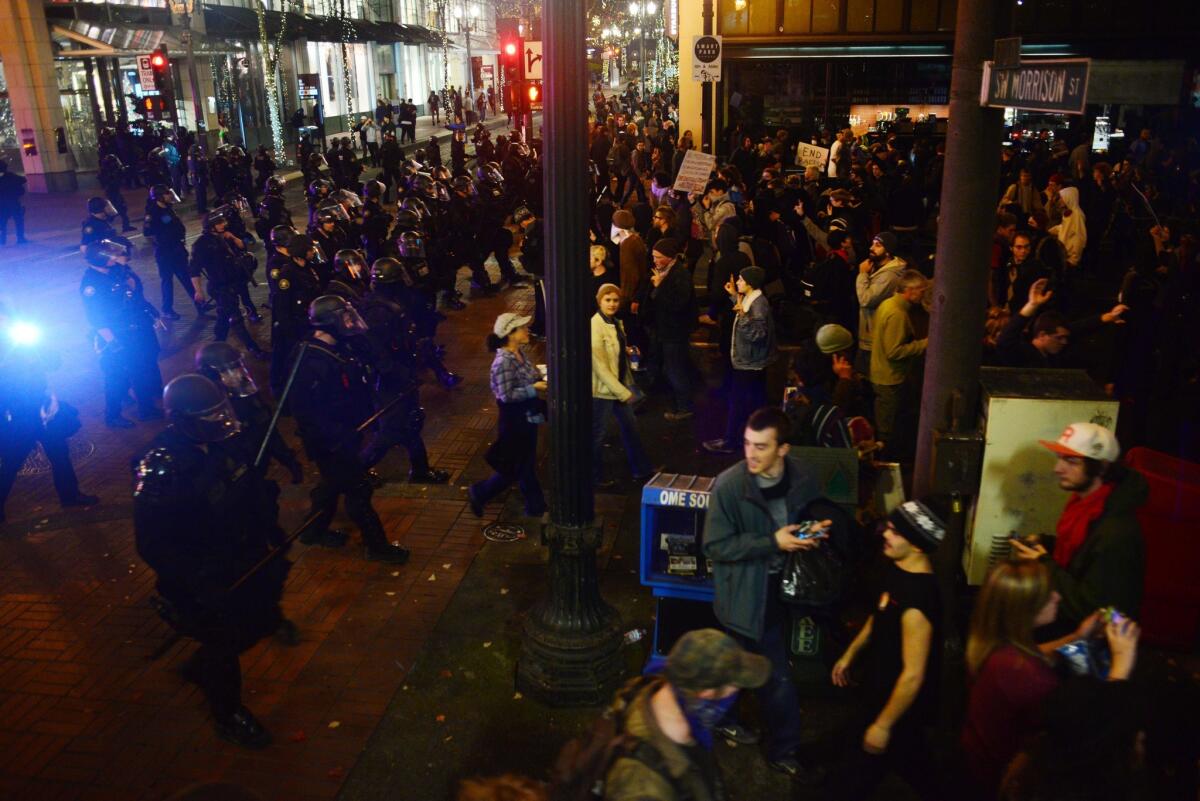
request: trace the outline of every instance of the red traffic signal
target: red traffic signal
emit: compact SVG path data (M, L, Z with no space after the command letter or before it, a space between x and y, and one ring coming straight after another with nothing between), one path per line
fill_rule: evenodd
M157 51L152 54L150 59L151 65L154 69L163 69L167 64L167 58L162 52Z
M527 90L529 99L532 103L536 103L540 97L540 86L534 83L530 83Z
M511 58L516 56L519 52L519 45L514 41L509 41L504 44L504 51L505 55Z

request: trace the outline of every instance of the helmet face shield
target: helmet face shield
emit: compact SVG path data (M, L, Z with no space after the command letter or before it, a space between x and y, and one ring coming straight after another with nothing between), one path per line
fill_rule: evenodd
M242 425L236 415L227 397L221 404L199 415L177 415L174 423L190 438L197 441L210 443L219 442L230 438L242 430Z
M153 199L169 204L167 205L174 205L180 203L180 198L174 189L168 189L161 196L157 196Z
M325 220L325 215L329 215L336 220L341 221L349 221L350 217L345 208L341 205L337 203L333 203L321 207L319 210L320 218L322 222Z
M237 397L243 398L253 396L259 391L256 383L244 364L239 363L225 367L218 372L220 382L227 391Z
M328 263L324 253L321 248L314 247L307 255L307 260L312 263L319 265Z
M415 232L405 232L396 242L399 257L405 259L425 259L427 254L425 245L424 238Z
M117 211L111 202L106 199L101 211L107 219L111 220L117 217L118 215Z
M128 251L126 247L119 243L106 239L98 243L96 249L99 254L109 260L115 260L122 264L128 264Z
M357 310L347 304L345 308L339 313L338 322L338 326L339 334L346 336L362 335L366 333L368 328L364 320L359 314Z

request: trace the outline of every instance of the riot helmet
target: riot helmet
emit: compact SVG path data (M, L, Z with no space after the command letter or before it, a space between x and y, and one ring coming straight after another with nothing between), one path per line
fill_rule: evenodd
M424 237L418 231L404 231L396 240L397 251L399 258L406 260L424 260L426 256L426 249Z
M273 247L287 249L290 239L299 233L295 229L290 226L280 224L273 227L270 232L270 242Z
M422 219L418 214L407 208L402 207L397 209L395 217L395 227L401 230L409 230L420 229L422 226Z
M321 206L317 212L317 219L320 224L330 223L336 223L340 221L349 221L349 216L344 207L335 202L330 202Z
M203 220L202 226L205 233L213 232L217 226L223 224L228 226L229 222L229 207L223 205L212 210L207 213Z
M286 248L290 256L295 259L315 260L314 251L319 254L320 250L316 248L314 242L308 235L300 233L294 233L287 242Z
M208 377L195 373L178 376L167 384L163 393L164 410L168 419L183 434L196 442L213 443L225 440L237 434L242 427L236 416L226 392Z
M357 311L347 300L336 295L322 295L312 301L309 307L309 322L316 329L325 331L336 336L350 336L366 333L367 326Z
M180 199L174 189L167 185L162 183L153 185L150 191L150 197L152 201L164 203L169 206L179 203Z
M89 199L87 206L89 214L94 215L103 214L106 219L111 220L117 216L117 212L110 201L106 198L97 196Z
M362 186L362 195L364 198L378 200L382 197L386 189L385 185L378 181L373 180L365 182Z
M222 199L223 203L235 210L239 216L242 214L249 213L250 209L250 205L246 198L236 191L231 191L226 193ZM233 216L232 211L230 216Z
M404 269L397 259L390 257L383 257L376 260L371 267L371 278L372 286L402 283L406 283Z
M109 154L105 155L101 161L101 166L107 169L122 169L124 165L116 154Z
M245 398L258 393L258 387L246 366L241 352L228 343L219 341L207 343L198 348L194 356L196 371L222 386L233 397Z
M111 262L115 260L122 264L128 264L128 251L125 246L111 240L105 239L89 243L85 249L85 260L91 265L102 268L110 266Z
M342 189L335 193L332 197L346 209L349 214L354 214L356 210L363 206L363 201L359 196L349 190Z
M367 275L367 264L364 256L358 249L340 249L334 256L334 269L337 274L350 276L356 279L365 279Z
M269 195L281 195L285 185L285 180L279 176L272 175L268 177L265 183L265 193Z
M418 197L410 196L402 199L399 205L399 209L409 210L416 214L422 224L432 216L430 209L423 200Z
M314 197L324 197L330 194L335 187L331 180L323 178L317 178L310 182L308 189L309 196Z
M475 169L475 177L478 182L485 185L492 184L502 187L504 182L503 174L490 162L479 165Z

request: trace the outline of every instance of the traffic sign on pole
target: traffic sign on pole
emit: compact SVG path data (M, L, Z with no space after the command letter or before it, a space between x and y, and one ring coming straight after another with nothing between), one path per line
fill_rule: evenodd
M693 36L692 80L696 82L721 82L722 64L722 37L711 35Z

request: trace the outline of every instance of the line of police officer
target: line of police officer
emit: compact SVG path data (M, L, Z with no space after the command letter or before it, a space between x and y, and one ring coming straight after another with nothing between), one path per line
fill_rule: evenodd
M308 457L320 472L301 542L335 548L348 541L345 533L330 528L340 497L360 531L367 559L403 565L410 552L389 540L371 501L373 485L368 471L397 443L409 451L411 482L445 483L449 474L431 467L420 433L425 417L418 395L421 370L431 368L448 387L461 381L442 363L442 351L435 343L438 292L452 292L454 272L463 261L480 270L487 251L497 252L505 278L517 279L508 257L507 213L483 208L471 179L454 181L454 199L429 175L413 168L395 219L381 207L382 185L369 181L361 203L353 193L310 187L311 236L291 229L279 179L268 179L257 222L270 251L266 267L272 315L271 387L294 417ZM270 456L300 481L303 469L273 425L272 407L261 397L238 351L221 340L201 346L196 355L196 372L173 379L162 394L170 424L135 461L135 527L139 554L157 572L160 613L181 634L201 644L182 672L204 689L219 735L242 746L261 747L271 739L241 700L238 655L271 634L295 643L297 629L283 618L278 604L290 564L284 556L289 543L278 524L277 485L265 477ZM131 384L144 417L156 415L153 399L161 385L154 328L163 325L129 266L130 245L111 228L115 207L98 197L90 204L83 248L89 265L81 287L89 320L95 329L106 381L106 421L121 426L120 404ZM204 301L201 274L218 309L218 340L232 329L253 353L260 352L240 321L236 286L247 277L238 267L247 245L231 219L241 215L223 206L208 213L187 274L197 303ZM154 186L146 223L155 233L156 259L167 283L176 278L173 191ZM510 203L495 165L484 165L476 174L490 204ZM430 230L438 231L436 251L429 249ZM363 428L374 423L365 444Z

